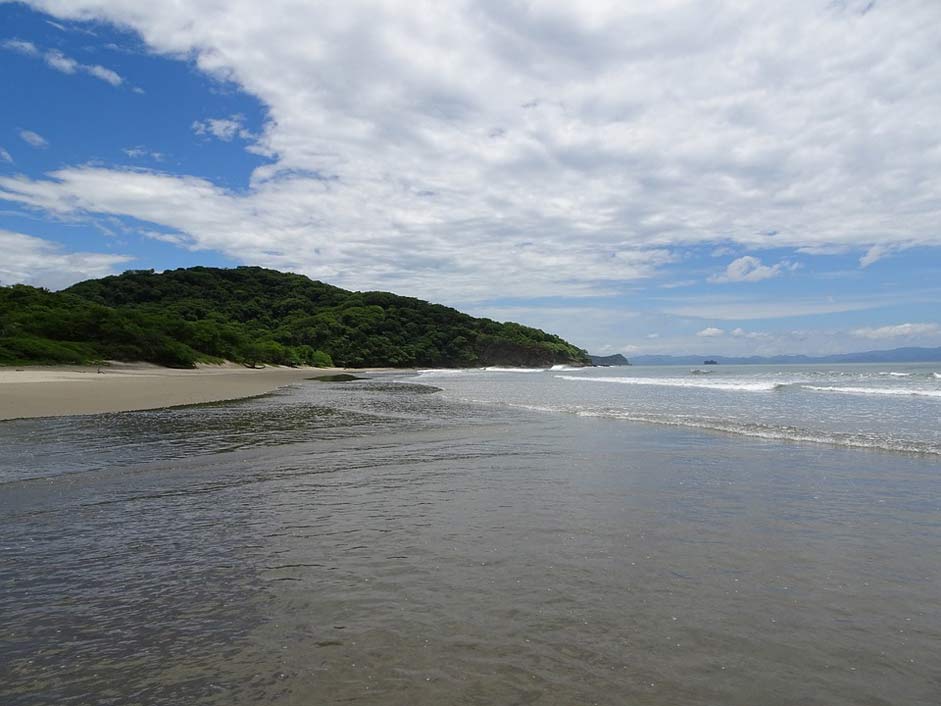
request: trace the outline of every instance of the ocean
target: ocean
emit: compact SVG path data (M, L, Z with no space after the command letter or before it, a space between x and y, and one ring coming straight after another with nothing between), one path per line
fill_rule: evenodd
M530 369L525 372L537 376L506 378L507 369L454 371L430 370L420 372L418 379L439 385L456 398L547 412L600 417L730 433L761 438L941 455L941 363L937 364L885 365L777 366L757 365L684 367L662 366L599 368L572 368L560 365L548 370Z
M53 703L108 704L745 704L937 704L941 686L941 365L645 368L424 371L373 375L351 382L307 382L250 400L153 411L0 423L0 703L10 706Z

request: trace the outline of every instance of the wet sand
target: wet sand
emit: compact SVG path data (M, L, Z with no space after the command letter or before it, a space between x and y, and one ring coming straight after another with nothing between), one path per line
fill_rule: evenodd
M259 395L308 378L342 372L340 368L302 368L270 367L251 369L236 365L204 366L191 370L170 369L147 364L129 364L114 363L100 368L92 366L67 366L0 368L0 420L142 410L237 399Z

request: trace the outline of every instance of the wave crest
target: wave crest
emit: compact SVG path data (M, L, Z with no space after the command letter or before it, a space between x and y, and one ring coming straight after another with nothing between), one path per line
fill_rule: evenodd
M920 396L936 398L941 398L941 390L927 390L907 388L889 388L867 387L835 386L822 386L804 385L804 389L820 392L841 393L845 394L864 395L909 396Z
M521 368L511 367L492 366L484 368L485 372L499 372L522 373L532 373L545 372L548 370L544 368Z
M767 424L706 417L696 417L684 415L664 415L637 413L619 409L588 409L577 406L572 407L516 404L509 403L508 406L546 413L567 413L582 417L595 417L727 433L767 440L833 445L835 446L932 455L941 455L941 447L932 443L883 437L873 434L858 434L816 431L785 425L778 426Z
M615 377L593 378L562 375L556 375L558 379L581 382L610 383L626 385L679 387L686 388L710 389L724 391L765 392L779 390L787 387L792 383L769 381L744 382L723 380L702 380L682 378L652 378L630 377Z

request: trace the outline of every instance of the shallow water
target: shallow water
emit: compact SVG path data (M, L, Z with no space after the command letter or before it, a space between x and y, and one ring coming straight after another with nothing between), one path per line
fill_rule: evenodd
M368 704L936 704L941 688L941 465L936 457L773 440L456 400L464 391L439 380L444 391L382 380L344 383L306 383L262 399L157 412L0 423L0 702L7 704L303 704L353 701Z

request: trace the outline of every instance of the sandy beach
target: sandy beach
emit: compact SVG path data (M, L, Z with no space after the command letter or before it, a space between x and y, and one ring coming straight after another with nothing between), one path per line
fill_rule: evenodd
M341 369L267 367L253 370L238 365L204 366L191 370L170 369L143 363L130 364L114 363L103 367L67 366L0 368L0 420L140 410L237 399L266 393L283 386L313 377L341 372Z

